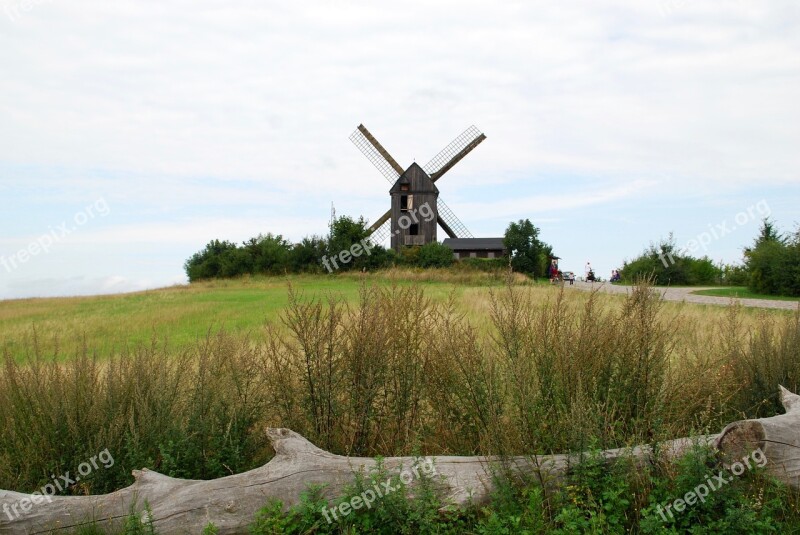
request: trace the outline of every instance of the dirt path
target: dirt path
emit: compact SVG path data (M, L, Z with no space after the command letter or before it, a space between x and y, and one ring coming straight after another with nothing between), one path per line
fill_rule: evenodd
M692 293L698 290L709 289L708 287L674 288L665 288L661 287L657 289L667 301L684 301L690 303L727 306L736 300L746 307L752 307L791 310L796 310L800 302L794 301L771 300L763 299L738 299L723 297L696 295ZM625 294L630 290L630 286L605 283L589 283L576 281L572 287L568 284L564 287L588 291L594 289L599 289L604 292L618 294Z

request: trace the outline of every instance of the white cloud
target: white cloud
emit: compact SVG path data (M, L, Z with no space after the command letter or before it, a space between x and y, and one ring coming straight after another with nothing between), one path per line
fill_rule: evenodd
M641 198L654 191L654 187L660 183L655 180L638 180L615 187L587 190L573 188L571 193L560 195L538 195L514 199L481 203L461 203L457 205L457 214L469 214L471 220L494 219L502 218L509 219L555 213L573 209L605 204L621 200L630 199L635 196ZM536 217L537 222L552 222L558 219Z
M664 208L642 177L663 177L673 195L710 196L762 187L789 190L800 182L800 107L796 102L800 89L800 6L792 0L719 2L674 0L555 3L542 0L490 3L467 0L375 2L352 0L306 2L185 0L164 2L74 0L43 2L13 18L0 11L0 116L0 193L10 220L1 243L25 243L31 234L52 224L45 212L59 206L71 207L103 196L114 209L113 217L74 236L80 245L114 242L203 243L214 237L240 239L267 230L293 236L324 232L331 200L342 213L377 217L387 203L387 184L346 139L359 122L366 124L402 165L426 161L471 123L479 126L489 138L442 182L441 192L460 217L490 211L494 219L544 211L556 221L560 210L596 207L637 196L657 210ZM123 273L125 266L104 258L106 273ZM577 191L565 186L574 179L594 185ZM477 227L490 218L477 214ZM159 281L172 275L153 273Z

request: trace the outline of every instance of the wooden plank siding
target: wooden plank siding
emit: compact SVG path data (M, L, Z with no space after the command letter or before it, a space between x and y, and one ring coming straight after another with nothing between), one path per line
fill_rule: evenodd
M438 213L437 208L438 190L431 179L418 164L413 163L398 179L390 190L391 200L391 247L398 252L406 245L423 245L437 240L437 227ZM425 204L429 207L422 210L428 217L428 222L418 209ZM411 204L406 209L402 209L403 197ZM416 235L411 234L413 230L417 230Z

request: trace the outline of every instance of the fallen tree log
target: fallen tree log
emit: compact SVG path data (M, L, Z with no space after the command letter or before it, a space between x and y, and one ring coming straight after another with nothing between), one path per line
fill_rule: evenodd
M19 535L70 531L91 523L110 533L119 532L129 514L146 515L145 504L150 508L149 519L159 534L199 534L212 521L220 534L245 533L256 512L271 499L278 499L288 506L296 504L301 494L310 485L325 485L324 494L333 501L343 494L346 486L352 483L354 474L375 467L376 459L338 456L322 450L291 430L270 428L266 433L277 455L265 465L249 472L207 481L174 479L149 470L134 471L135 484L107 495L72 497L31 495L0 490L0 534ZM782 400L787 413L779 416L731 423L718 435L679 439L659 444L659 454L668 458L680 457L697 442L715 446L732 460L740 459L756 448L761 448L768 460L767 471L791 486L800 487L800 468L797 455L800 444L800 397L781 387ZM493 477L492 465L504 462L514 470L538 477L543 484L557 482L577 460L578 456L566 455L524 456L510 458L441 456L424 458L424 462L433 463L434 477L448 504L486 503L491 492ZM654 455L649 445L629 449L607 450L601 453L609 460L629 455L646 462ZM384 459L384 469L395 474L411 469L416 461L411 456Z
M775 477L793 487L800 488L800 397L780 385L781 402L786 412L784 414L766 418L745 420L734 422L725 427L713 442L713 446L725 455L725 460L730 463L740 461L755 451L760 450L768 462L768 472Z

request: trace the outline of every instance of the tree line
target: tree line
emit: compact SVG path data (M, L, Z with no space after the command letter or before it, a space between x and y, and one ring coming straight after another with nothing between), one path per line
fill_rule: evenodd
M314 235L306 237L296 243L292 243L280 234L261 234L244 242L240 245L230 241L216 239L209 242L204 249L191 256L183 266L190 281L217 278L228 278L251 274L276 275L290 273L320 273L332 271L330 262L324 260L338 257L342 252L351 250L354 245L365 243L369 236L367 222L361 217L357 219L343 215L332 222L329 235L325 237ZM369 251L359 255L348 255L348 261L335 263L335 271L372 270L401 264L423 267L446 267L453 263L453 254L450 249L438 243L431 243L419 248L414 254L398 255L393 250L377 245L369 246Z
M792 233L781 233L773 222L766 218L762 222L758 235L751 246L744 248L742 264L716 264L707 256L696 258L679 249L672 235L656 244L652 243L637 257L625 262L620 272L623 281L632 282L641 277L652 277L657 285L709 285L720 284L734 286L745 286L754 293L770 295L800 296L800 226Z
M355 270L372 270L400 265L427 268L448 267L454 263L452 250L438 242L405 249L400 254L377 244L367 248L361 247L370 236L366 219L341 216L331 223L328 236L309 236L294 244L279 234L261 234L240 244L225 240L214 239L185 262L184 269L190 281L260 274L273 275L292 273L320 273ZM539 229L528 219L510 223L504 235L504 245L510 257L512 270L536 277L546 277L552 247L539 239ZM507 269L509 258L491 259L463 259L461 264L483 270ZM342 257L342 253L353 250L354 245L360 248L360 255L346 255L346 262L330 260Z

